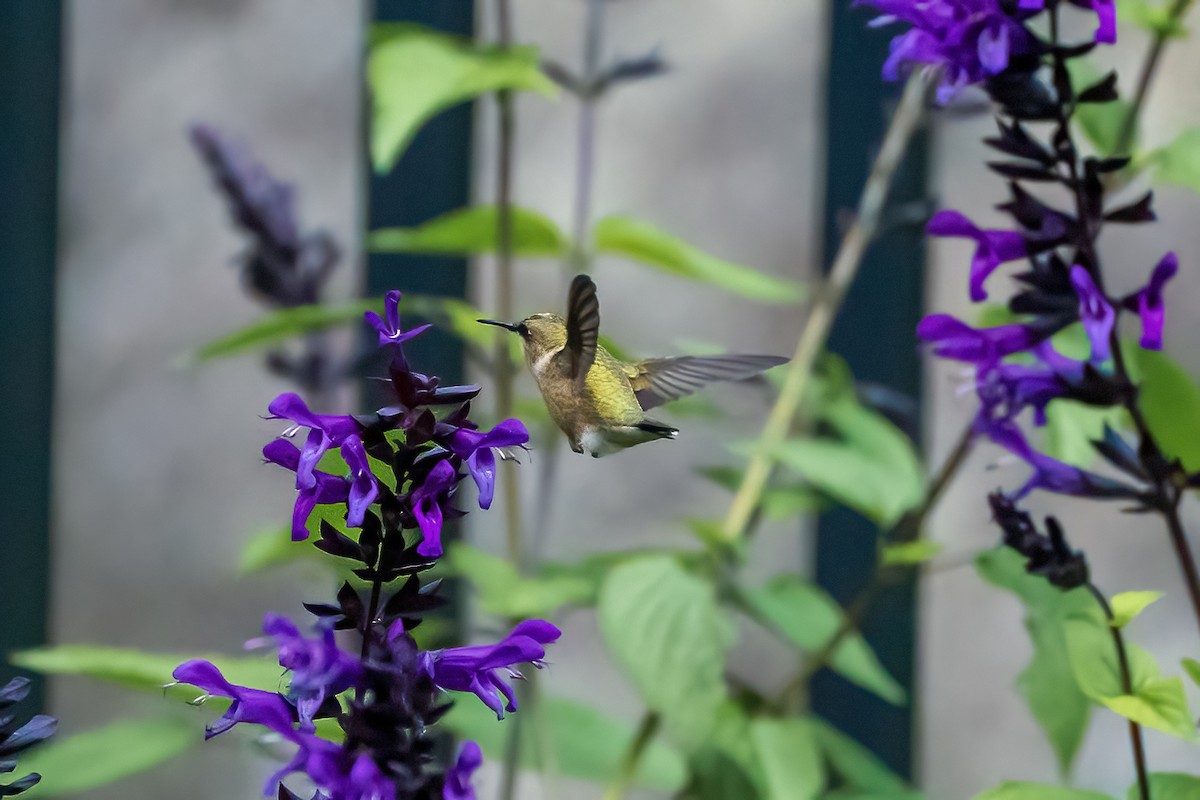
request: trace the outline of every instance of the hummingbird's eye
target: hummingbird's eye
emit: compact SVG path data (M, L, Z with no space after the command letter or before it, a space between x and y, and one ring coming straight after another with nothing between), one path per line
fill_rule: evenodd
M516 325L516 331L523 339L527 339L529 336L529 330L526 324L523 322Z

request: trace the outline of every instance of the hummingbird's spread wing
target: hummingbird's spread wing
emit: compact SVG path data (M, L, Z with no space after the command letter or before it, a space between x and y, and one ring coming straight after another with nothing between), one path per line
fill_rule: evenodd
M725 355L721 356L692 356L652 359L627 366L630 381L640 405L645 411L694 392L710 382L750 378L767 369L788 362L786 358L762 355Z
M595 359L599 332L599 304L595 285L588 275L580 274L573 279L568 296L567 334L566 349L569 360L570 373L575 380L577 387L581 388Z

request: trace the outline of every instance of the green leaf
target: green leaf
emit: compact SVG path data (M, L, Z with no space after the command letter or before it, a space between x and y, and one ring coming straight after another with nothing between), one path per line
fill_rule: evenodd
M463 256L497 252L498 248L498 214L495 206L477 206L448 212L414 227L379 229L371 232L368 237L368 249L374 252L397 253L412 253ZM512 212L512 253L518 256L560 256L569 247L565 238L552 220L532 210L513 207Z
M390 171L419 129L436 114L484 93L501 90L530 90L552 97L558 92L553 82L541 72L537 49L530 47L497 48L476 46L468 40L444 34L417 25L389 24L376 27L373 32L367 66L367 75L374 103L371 143L372 160L377 173Z
M880 562L884 566L912 566L921 564L930 560L940 553L943 548L942 543L929 540L920 540L916 541L888 544L883 547Z
M1158 772L1149 774L1150 796L1154 800L1200 800L1200 777L1184 773L1174 773ZM1136 781L1130 788L1127 794L1128 800L1140 800L1141 795Z
M175 717L120 721L98 729L68 737L56 737L30 751L20 759L19 773L38 772L43 776L39 784L20 796L26 798L64 796L99 787L148 770L177 756L203 741L203 731L195 722Z
M269 312L250 324L204 345L198 350L180 359L183 365L195 364L218 358L241 354L248 351L269 347L302 335L355 321L361 321L366 310L382 314L383 302L377 298L334 305L330 304L308 305Z
M1123 628L1134 619L1147 607L1162 597L1164 593L1153 591L1131 591L1118 594L1111 598L1110 603L1113 614L1113 619L1111 623L1114 627Z
M714 585L686 571L673 559L666 556L647 556L621 565L610 571L601 588L598 605L599 628L618 665L629 676L648 707L661 715L666 730L689 750L702 746L725 696L725 655L733 639L733 625L717 603Z
M1091 442L1103 439L1105 424L1116 431L1126 427L1127 412L1121 407L1102 408L1057 398L1046 407L1045 443L1044 450L1046 454L1072 465L1085 469L1091 468L1096 459L1097 452Z
M843 610L827 592L795 575L783 575L758 589L743 590L737 598L750 616L805 652L814 653L824 648L841 625ZM865 640L856 630L847 634L829 660L829 667L849 681L879 696L891 704L902 705L906 699L904 688L888 673Z
M9 660L18 667L45 674L85 676L140 690L161 692L165 685L173 682L172 671L183 662L196 658L202 658L215 664L232 683L264 689L277 688L282 671L278 664L264 658L231 657L220 655L174 655L144 652L139 650L77 644L17 651Z
M814 734L805 720L793 717L785 719L756 718L750 725L751 736L763 773L767 800L815 800L825 784L824 767Z
M1136 348L1136 361L1140 379L1140 394L1141 406L1148 425L1156 440L1169 456L1178 457L1189 471L1200 470L1200 388L1188 373L1172 358L1161 352Z
M1114 800L1108 795L1093 791L1020 781L1008 781L997 787L985 791L975 796L974 800Z
M292 541L290 526L263 530L251 536L244 545L238 563L238 572L243 575L259 572L270 568L300 561L311 561L328 567L326 555L315 549L310 541Z
M1172 3L1151 3L1146 0L1117 0L1116 6L1119 20L1142 28L1152 33L1169 39L1176 38L1185 38L1188 34L1186 27L1171 12Z
M1183 668L1193 682L1200 686L1200 662L1194 659L1185 657L1181 661Z
M921 795L909 788L905 780L893 772L871 751L841 731L823 720L811 719L810 724L814 735L832 770L849 788L861 791L864 797L885 797L910 800Z
M538 739L544 736L556 768L562 775L595 781L605 781L617 773L636 731L629 725L612 718L593 707L563 698L542 695L535 701L543 704L539 709L523 704L518 713L530 716L523 721L526 726L521 737L521 765L530 768L538 767L542 746ZM477 741L488 759L497 763L503 760L511 720L498 721L488 708L470 697L462 697L444 718L445 725L459 737ZM651 740L642 753L634 782L639 787L672 794L682 787L687 777L684 759L678 751L660 740Z
M596 581L577 574L560 574L549 577L525 578L518 575L514 567L505 560L462 543L455 543L448 549L447 562L453 573L466 577L479 594L479 605L483 612L509 618L553 617L563 606L588 604L596 593Z
M981 554L976 561L976 569L986 581L1016 594L1024 604L1026 611L1025 624L1033 644L1033 658L1018 678L1017 686L1058 756L1060 772L1068 773L1086 732L1092 705L1076 682L1067 650L1065 626L1068 617L1077 614L1093 614L1098 624L1103 625L1103 618L1094 600L1083 588L1064 593L1040 577L1027 574L1022 556L1007 548L999 548Z
M1132 695L1120 695L1102 700L1103 704L1118 714L1141 724L1187 740L1197 739L1196 726L1188 708L1182 680L1177 677L1151 679L1137 686Z
M687 278L716 286L748 299L772 303L792 303L800 301L805 294L797 283L766 274L750 267L718 259L644 221L622 216L611 216L600 220L594 227L594 244L596 251L621 256Z
M1154 151L1147 156L1147 160L1153 169L1155 179L1161 183L1189 188L1200 193L1200 128L1187 128L1167 145Z
M697 800L727 800L734 797L740 800L755 800L764 796L767 790L763 767L751 733L752 720L745 709L729 699L719 708L709 737L691 757L690 764Z
M789 440L776 445L772 452L781 463L801 474L815 487L839 502L850 507L884 527L890 527L906 512L922 500L924 489L923 470L911 441L885 417L848 396L829 405L820 416L841 438L810 438Z

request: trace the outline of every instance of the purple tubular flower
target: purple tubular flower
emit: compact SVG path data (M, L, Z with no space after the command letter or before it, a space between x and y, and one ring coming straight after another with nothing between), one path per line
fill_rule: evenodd
M352 487L345 479L319 471L314 471L312 486L298 490L292 518L292 541L302 541L308 538L307 520L316 505L345 502L349 499ZM297 470L302 458L302 453L295 445L285 439L274 439L263 448L263 455L266 460L292 470Z
M202 660L190 660L177 667L172 674L175 680L195 686L210 694L230 698L233 702L222 717L206 727L206 740L222 733L236 724L245 722L259 724L290 739L294 738L295 729L291 708L281 696L275 693L235 685L226 680L217 667L210 662Z
M976 243L976 250L972 259L970 275L970 297L973 302L980 302L988 298L983 283L1000 264L1025 257L1027 252L1023 237L1017 232L993 229L989 230L981 229L958 211L944 210L937 213L926 226L926 232L932 236L969 238Z
M479 489L479 506L483 509L490 508L494 493L495 471L495 459L494 448L523 445L529 441L529 433L521 421L516 419L508 419L496 425L492 430L485 433L460 427L450 436L449 449L460 457L465 459L469 470Z
M421 555L428 557L437 557L442 554L441 533L443 514L442 504L447 502L449 491L457 482L457 471L445 460L441 460L429 473L424 482L412 492L411 503L413 512L417 519L423 538L416 551Z
M275 398L268 407L271 418L291 420L297 426L311 428L303 448L297 469L297 489L311 488L315 480L313 473L322 456L332 447L340 446L347 437L358 434L361 428L352 416L314 414L296 393L284 393Z
M302 728L312 729L313 716L327 697L332 697L356 685L362 677L362 666L358 658L338 649L332 629L325 627L317 638L306 639L294 623L285 616L272 613L264 617L263 632L274 639L279 653L279 664L292 673L290 694L294 697ZM257 640L252 640L249 645L257 644Z
M348 507L346 522L349 527L362 527L366 510L378 497L379 489L369 463L362 441L356 436L346 438L341 447L341 453L350 470L351 482L348 494Z
M1006 356L1029 349L1043 339L1045 335L1024 324L1013 324L980 329L976 329L947 314L931 314L923 318L916 328L917 337L924 341L932 343L934 353L938 356L983 366L996 364Z
M428 324L422 325L408 331L402 331L398 307L402 294L399 290L390 290L385 297L385 319L374 312L369 311L364 314L364 320L378 331L380 346L390 345L399 345L419 335L432 326Z
M461 743L454 764L446 771L443 792L443 800L476 800L476 795L471 784L473 773L482 765L482 754L479 745L473 741L468 740Z
M1079 316L1090 341L1092 350L1091 361L1100 362L1107 360L1111 356L1110 339L1115 322L1115 310L1095 284L1087 270L1079 265L1074 265L1070 272L1070 280L1079 298Z
M544 666L545 645L556 641L562 632L551 623L541 620L529 620L519 623L500 643L421 652L420 666L439 688L456 691L472 692L502 720L506 711L514 713L517 709L516 699L511 686L496 673L500 669L507 669L512 677L520 677L512 669L513 665L528 662L539 668Z
M1139 344L1145 349L1158 350L1162 349L1163 333L1165 322L1165 305L1163 297L1163 289L1167 281L1174 277L1178 270L1178 260L1174 252L1168 252L1155 267L1147 285L1133 297L1134 307L1140 317L1142 325L1142 336Z
M993 424L986 432L992 440L1023 460L1033 467L1034 473L1018 491L1009 496L1014 500L1018 500L1037 488L1060 494L1107 499L1123 498L1128 499L1137 497L1137 491L1119 482L1078 468L1034 450L1017 427L1008 420Z

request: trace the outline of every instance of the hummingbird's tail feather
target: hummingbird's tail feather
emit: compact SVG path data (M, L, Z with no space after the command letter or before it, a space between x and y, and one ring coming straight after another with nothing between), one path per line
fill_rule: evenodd
M688 356L647 360L634 365L636 372L629 377L642 410L648 410L696 391L711 382L748 379L767 369L788 362L787 358L765 355L724 355L720 356Z
M634 426L640 430L664 438L668 438L675 439L679 432L678 429L660 422L647 418Z

